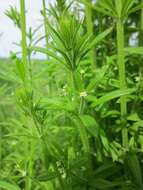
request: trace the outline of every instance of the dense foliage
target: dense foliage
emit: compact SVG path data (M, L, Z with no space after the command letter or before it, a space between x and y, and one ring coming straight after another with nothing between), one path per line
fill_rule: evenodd
M21 33L21 40L18 44L21 48L21 52L11 52L11 57L6 60L0 60L0 181L0 189L13 190L134 190L143 190L143 184L143 106L143 70L142 66L143 58L143 4L142 0L73 0L75 1L56 0L55 4L46 5L46 1L42 0L43 7L40 14L43 16L43 21L39 27L35 29L26 26L25 0L19 0L20 10L12 7L4 13L12 20L17 28ZM37 60L33 58L38 51L47 57L43 60ZM45 40L45 46L42 47L38 45L41 40ZM38 32L42 27L44 32L39 36Z

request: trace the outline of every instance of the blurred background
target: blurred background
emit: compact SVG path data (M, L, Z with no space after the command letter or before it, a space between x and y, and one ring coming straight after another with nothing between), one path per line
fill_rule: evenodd
M8 57L10 53L10 51L18 51L19 48L18 47L14 42L16 43L19 42L20 38L20 34L18 29L14 26L11 20L5 15L5 11L11 6L13 6L17 7L18 10L19 8L19 0L2 0L0 3L0 36L1 34L0 41L0 57ZM42 2L41 0L26 0L27 19L27 27L31 26L34 28L38 27L41 23L42 21L42 17L40 13ZM49 2L51 3L55 2L53 1L55 0L47 0L47 5ZM37 53L37 57L41 57L43 55L38 55Z

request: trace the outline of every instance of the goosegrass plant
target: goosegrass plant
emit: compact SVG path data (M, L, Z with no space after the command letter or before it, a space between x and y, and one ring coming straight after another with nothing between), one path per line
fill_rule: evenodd
M142 47L129 47L129 45L125 40L130 33L126 34L128 31L125 26L128 21L132 18L132 14L139 12L140 18L142 18L141 10L143 6L140 1L128 0L99 0L95 2L89 1L69 1L57 0L55 4L47 7L45 0L41 1L42 5L43 27L44 25L43 35L36 37L38 29L27 28L26 21L26 15L25 0L20 0L20 11L12 7L5 13L17 25L21 32L21 42L17 45L21 45L21 58L14 52L11 57L15 66L8 67L1 63L4 72L0 71L1 75L1 83L8 84L2 86L0 96L6 98L5 94L12 91L7 89L11 86L15 91L15 98L10 96L12 104L16 104L16 109L14 106L6 107L10 113L0 114L1 135L0 146L2 150L0 154L1 167L0 182L0 188L5 189L23 189L28 190L32 189L43 190L81 190L79 189L88 190L116 189L125 190L142 189L143 185L142 172L143 168L141 159L142 155L142 127L143 119L140 113L135 108L135 104L133 100L137 99L139 107L141 107L142 101L141 86L141 82L135 80L131 77L138 77L138 71L129 69L131 67L136 68L132 64L137 59L141 64ZM31 56L38 52L46 55L46 60L33 60ZM84 5L79 11L77 16L72 8L76 3ZM39 47L38 42L45 39L45 45ZM104 55L104 61L102 61L102 48L107 49ZM94 61L97 67L92 67ZM14 73L11 72L11 67L14 68ZM142 30L142 23L138 32Z
M104 1L99 1L99 5L97 2L97 7L95 8L97 11L101 11L102 13L106 15L106 14L110 16L116 20L117 41L117 59L118 61L119 73L120 89L126 89L127 84L126 83L126 79L125 62L124 43L125 43L124 34L124 23L127 18L129 14L141 8L142 5L136 6L138 7L133 8L135 1L120 1L122 0L116 1L106 1L102 0ZM126 97L124 96L122 96L120 100L121 108L121 115L123 124L122 135L123 146L127 148L128 148L128 132L126 126L124 118L126 117L127 113L127 104Z
M26 88L24 94L25 92L26 99L22 99L25 101L29 101L30 107L28 107L28 111L32 112L30 114L33 120L35 126L42 141L43 150L45 155L44 154L46 161L49 161L49 159L45 157L47 156L51 157L50 156L50 154L48 155L48 152L52 152L49 149L43 133L42 131L41 124L43 124L43 121L40 121L35 112L33 111L37 111L32 109L35 108L36 106L34 107L33 102L33 90L29 95L29 90L28 92ZM21 1L20 6L21 4L21 19L22 43L22 61L26 66L27 56L26 36L26 30L25 13L25 1ZM26 189L31 189L31 181L30 176L28 177L27 175L28 181L27 183L26 181ZM65 189L63 184L62 179L59 175L59 183L61 184L61 188ZM57 172L58 175L59 171L57 169L57 167L54 162L53 165L54 168ZM30 163L31 159L28 164L29 164L29 170L31 170L31 165ZM27 104L27 102L22 102L25 103L25 107ZM32 172L29 172L29 176L31 173ZM43 114L43 118L44 120L44 116ZM45 4L43 5L45 6ZM45 7L43 8L45 9ZM45 20L44 22L46 22ZM46 150L46 154L45 152Z

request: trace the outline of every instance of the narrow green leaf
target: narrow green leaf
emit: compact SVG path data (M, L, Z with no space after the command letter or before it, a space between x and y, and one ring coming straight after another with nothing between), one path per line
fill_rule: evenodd
M124 48L124 50L126 53L133 54L138 54L143 55L143 47L133 47L129 48Z
M59 174L55 172L47 172L49 173L44 173L38 176L37 179L38 181L43 182L49 181L57 178L58 176L59 178Z
M104 67L97 71L97 73L95 75L95 76L88 85L86 89L88 91L90 91L96 87L101 81L105 75L109 67L108 66L109 65L104 66L102 66Z
M129 155L128 153L127 159L127 163L130 170L132 174L134 181L135 179L136 184L140 186L141 188L143 184L142 177L142 173L139 161L137 155L134 153L130 153Z
M105 173L106 173L107 170L109 173L109 170L113 171L111 170L115 167L115 163L107 163L105 164L104 164L95 170L94 175L95 177L99 177L101 174L101 176ZM108 175L108 174L107 173L107 175Z
M98 124L94 118L92 116L88 115L81 115L80 117L84 125L89 133L94 137L98 137L99 133L99 128Z
M111 181L100 178L96 178L98 179L95 179L91 181L91 185L95 187L96 189L100 190L104 190L115 187L121 187L122 184L123 186L123 182L119 181Z
M127 117L127 120L132 121L141 121L141 120L138 115L139 114L135 113L130 115Z
M98 35L94 38L89 46L89 49L93 48L94 46L100 42L109 34L110 34L113 29L113 27L111 27L107 29Z
M2 188L6 190L21 190L19 187L8 182L4 181L0 181L0 188Z
M110 147L108 138L107 137L103 129L100 129L100 135L101 141L103 145L103 146L107 152L108 150L109 152L109 147Z
M95 100L92 104L93 107L97 106L97 105L105 103L113 99L118 98L122 96L130 94L134 92L136 90L134 89L126 89L124 90L116 90L108 93L101 97L97 99L95 97Z
M61 62L61 60L58 56L54 55L56 54L52 52L46 49L47 48L40 47L36 46L38 47L31 47L30 49L33 51L42 53L47 55L56 59L56 60Z
M122 12L122 3L124 3L120 0L116 0L115 2L116 6L116 11L119 19L120 17L121 19L122 14L121 16Z
M29 48L33 51L42 53L48 55L48 56L53 58L59 62L65 65L66 68L67 66L63 60L63 59L56 55L56 53L54 53L46 49L47 48L37 47L36 46L34 47Z
M129 14L133 13L143 8L143 3L142 3L138 4L138 5L134 7L129 10Z
M125 18L129 13L130 15L130 10L135 2L134 0L123 0L122 9L122 14Z
M78 128L82 144L83 144L84 151L85 153L89 153L90 149L89 141L88 138L86 129L80 117L75 116L71 119L73 119L73 121Z
M95 4L94 9L99 12L112 17L116 17L117 15L116 9L112 1L110 0L101 0L99 1Z
M18 73L20 77L23 82L25 81L25 76L26 76L25 72L25 68L24 65L20 59L16 59L16 65L18 72Z

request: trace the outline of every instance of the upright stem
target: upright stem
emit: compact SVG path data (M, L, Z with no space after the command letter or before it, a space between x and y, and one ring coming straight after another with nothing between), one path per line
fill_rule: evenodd
M140 25L139 42L139 46L143 46L143 7L141 10ZM141 63L139 70L139 77L140 79L139 83L139 87L142 88L143 81L142 76L143 78L143 70L142 65ZM140 60L141 60L142 63L143 61L143 57L142 55ZM143 3L143 0L140 1Z
M85 9L86 15L86 22L87 32L89 36L94 34L93 29L92 14L92 10L90 6L86 5L86 11ZM92 65L95 69L95 53L93 48L89 53L89 55L91 62ZM88 1L86 2L90 4L91 2L91 0L86 0Z
M25 8L25 0L20 0L20 5L21 21L21 26L22 42L22 60L23 68L26 70L24 71L26 74L27 62L27 49L26 34L26 23ZM31 163L30 161L28 162L27 175L25 179L25 190L30 190L32 185L31 178L30 180L29 175L31 175ZM29 151L29 142L27 142L27 154ZM24 83L24 87L26 87L25 81ZM25 89L25 93L27 93L26 88Z
M124 25L122 19L119 18L117 22L117 39L118 59L119 75L120 85L120 89L122 90L126 89L126 83L125 66L125 58L123 50L124 48ZM123 127L122 132L122 140L123 146L127 148L128 146L128 131L126 127L125 117L127 114L127 103L125 95L124 97L123 95L120 99L121 118L122 123Z
M141 12L140 23L140 27L139 40L139 46L143 46L143 9L142 7ZM143 0L140 1L143 3Z
M143 56L142 55L140 59L139 72L139 79L138 90L137 90L139 95L142 94L143 90L142 88L143 86L143 69L142 64L143 60ZM143 46L143 9L142 7L140 14L140 26L139 41L139 46ZM141 135L139 136L139 140L141 147L142 149L143 147L143 136ZM143 0L141 0L141 3L143 3ZM136 105L137 106L139 106L137 105L141 103L140 102Z
M20 4L21 16L21 23L22 37L22 62L26 68L27 60L27 50L26 35L26 25L25 10L25 0L20 0Z
M2 147L3 149L2 142L2 134L3 130L2 129L2 125L0 125L0 172L2 168Z
M80 117L84 114L83 106L84 102L84 97L81 97L80 99L80 103L78 113L75 117L79 132L80 137L83 147L84 153L87 157L87 163L88 173L91 177L92 173L92 161L90 153L90 143L89 141L87 132L81 121ZM71 74L72 85L74 93L75 98L77 98L78 100L77 93L79 93L79 91L77 87L77 83L78 81L76 79L76 73L77 75L76 71L72 71Z
M48 47L48 38L47 25L47 21L46 8L46 4L45 0L42 0L43 6L43 11L44 25L45 35L46 45L47 49Z
M43 8L43 15L44 21L43 19L44 25L45 36L46 48L48 49L49 42L48 39L48 35L47 24L48 20L46 12L46 1L44 0L42 0ZM52 95L52 87L53 83L52 85L53 81L52 82L50 78L49 83L49 94ZM47 54L47 56L47 61L49 58Z

